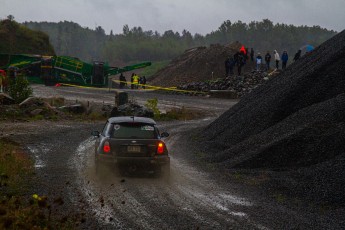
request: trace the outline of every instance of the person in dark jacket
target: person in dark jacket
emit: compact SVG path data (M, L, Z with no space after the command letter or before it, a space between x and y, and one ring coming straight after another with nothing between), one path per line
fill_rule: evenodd
M270 54L268 50L265 56L266 71L268 71L270 68L271 55Z
M301 57L301 52L303 51L299 50L298 51L295 55L293 60L296 61Z
M233 75L233 68L235 64L235 61L233 57L228 57L225 62L226 76L227 77L231 75Z
M254 61L254 50L255 49L251 48L250 55L251 61Z
M134 77L134 73L132 73L131 78L131 89L134 89L134 84L133 83Z
M145 76L143 76L142 79L142 88L145 89L145 87L147 80Z
M120 89L124 88L127 84L125 76L121 73L120 78L119 76L120 84Z
M281 57L282 63L282 68L283 70L287 68L286 67L288 60L288 56L287 51L283 51L283 53Z
M228 57L225 62L225 67L226 77L230 76L229 75L230 67L230 58Z
M245 57L245 56L244 52L237 52L237 62L236 60L238 71L238 75L241 76L242 67L244 66L246 62Z

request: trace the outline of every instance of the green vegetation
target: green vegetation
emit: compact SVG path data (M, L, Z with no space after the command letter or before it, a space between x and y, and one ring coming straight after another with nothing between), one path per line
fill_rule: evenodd
M184 107L180 108L173 108L169 110L165 113L161 113L161 112L158 108L158 101L157 97L152 99L148 99L145 105L145 106L153 111L155 120L163 121L178 120L188 120L197 119L206 115L201 112L202 111L191 110L193 109L188 109Z
M39 230L48 229L74 229L75 222L68 218L61 220L55 216L55 211L56 207L62 205L57 198L52 202L49 201L48 197L35 194L29 195L31 185L27 182L34 180L34 169L32 160L30 158L17 144L6 139L0 139L0 229L35 229Z
M247 24L240 21L234 22L227 20L222 23L219 28L204 36L199 34L192 35L189 31L185 30L181 33L170 30L166 31L162 34L152 30L145 31L141 26L130 28L126 24L121 34L115 34L106 35L104 30L100 25L94 29L84 28L76 23L66 21L57 23L43 22L27 22L23 24L27 27L47 33L58 55L76 56L84 60L91 60L93 59L106 60L113 65L119 65L137 60L157 62L155 61L170 60L181 54L187 49L198 46L207 46L211 44L227 44L238 41L250 48L252 47L257 51L263 52L276 49L279 51L287 50L291 57L298 49L304 45L309 44L317 46L337 33L333 30L329 30L316 26L311 27L305 26L298 26L283 24L275 24L267 19L260 21L253 21Z
M0 186L2 195L11 195L18 194L26 187L25 185L28 179L28 177L32 176L33 171L32 162L26 155L22 150L16 147L14 143L7 140L0 139Z
M7 19L0 21L0 53L5 53L14 54L19 53L32 54L53 55L55 54L54 50L52 46L49 42L49 37L44 32L38 31L34 31L14 21L14 17L10 15ZM0 62L0 66L4 65Z
M145 106L153 111L154 115L154 119L159 119L161 115L161 113L157 106L158 106L158 102L157 98L152 98L154 99L148 99L145 105Z
M29 85L29 83L25 76L21 74L18 74L15 79L10 81L9 88L9 92L10 96L14 99L16 103L20 103L32 95L32 89Z

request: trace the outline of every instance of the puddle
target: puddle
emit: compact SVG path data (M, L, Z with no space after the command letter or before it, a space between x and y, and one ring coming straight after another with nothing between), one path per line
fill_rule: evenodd
M46 164L43 159L42 160L44 154L47 154L50 150L49 148L44 145L40 145L42 146L28 146L29 151L33 154L33 157L35 161L34 166L36 168L41 168L46 167Z

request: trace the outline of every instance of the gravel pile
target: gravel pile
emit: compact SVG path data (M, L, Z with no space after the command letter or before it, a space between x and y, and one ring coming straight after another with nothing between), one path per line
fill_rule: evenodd
M223 79L219 79L215 81L199 82L194 82L181 85L176 88L183 90L194 91L198 91L207 93L211 90L229 90L233 92L237 97L241 97L249 93L254 89L265 82L269 80L268 74L265 72L260 72L255 71L251 72L247 72L241 76L230 76Z
M237 42L225 46L218 44L212 45L209 47L199 47L187 50L180 56L171 61L169 65L159 71L149 79L149 84L167 87L176 86L192 82L198 82L225 77L225 60L230 56L232 56L243 46ZM243 68L242 73L250 71L254 68L254 63L248 60L246 65ZM234 71L236 73L235 68Z
M291 65L283 72L242 98L241 101L222 115L201 132L203 144L212 154L208 155L207 160L214 162L230 170L256 169L272 172L272 177L267 182L267 186L277 188L293 197L300 197L304 200L309 200L320 204L344 207L345 203L345 93L345 31L343 31Z

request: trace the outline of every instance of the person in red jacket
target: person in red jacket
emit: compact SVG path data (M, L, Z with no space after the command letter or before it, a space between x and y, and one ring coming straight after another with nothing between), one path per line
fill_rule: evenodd
M0 70L0 92L1 94L4 90L5 83L6 77L6 72L4 70Z

